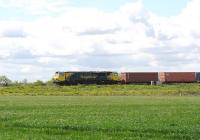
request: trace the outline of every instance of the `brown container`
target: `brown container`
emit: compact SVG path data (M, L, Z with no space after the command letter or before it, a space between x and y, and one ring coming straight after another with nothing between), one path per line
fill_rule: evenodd
M158 73L156 72L123 72L125 73L121 73L121 80L126 83L150 83L152 81L156 81L154 82L158 81Z
M195 82L196 80L195 72L161 72L157 75L159 75L159 81L167 83L173 82L180 83L184 83Z

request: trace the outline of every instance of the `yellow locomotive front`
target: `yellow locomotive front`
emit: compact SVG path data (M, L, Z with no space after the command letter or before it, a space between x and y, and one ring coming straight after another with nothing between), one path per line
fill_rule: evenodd
M114 82L115 83L119 83L121 80L119 74L115 72L110 73L108 76L107 76L109 80Z
M54 83L58 83L62 84L63 82L63 84L67 81L68 81L71 75L70 73L64 72L56 72L53 77L54 78L52 78Z
M54 76L53 75L53 80L54 82L59 81L64 81L65 79L65 77L64 72L56 72Z

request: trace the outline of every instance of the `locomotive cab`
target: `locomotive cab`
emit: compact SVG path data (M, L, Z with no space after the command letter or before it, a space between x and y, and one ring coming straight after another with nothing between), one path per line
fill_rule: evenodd
M56 81L54 82L59 81L64 81L65 80L65 76L64 72L56 72L54 76L53 77L53 81Z

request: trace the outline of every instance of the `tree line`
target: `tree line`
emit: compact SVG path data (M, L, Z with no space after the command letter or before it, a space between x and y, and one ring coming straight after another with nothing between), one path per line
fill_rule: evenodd
M46 81L48 82L42 82L44 81L38 80L36 81L31 83L30 81L29 83L27 79L25 79L21 81L13 81L6 76L4 75L2 76L0 76L0 86L5 86L20 85L27 85L31 84L40 86L43 85L52 85L53 84L52 80Z

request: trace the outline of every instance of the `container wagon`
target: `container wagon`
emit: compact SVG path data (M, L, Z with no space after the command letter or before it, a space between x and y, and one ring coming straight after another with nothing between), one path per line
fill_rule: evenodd
M136 83L151 83L153 80L154 82L158 81L158 72L124 72L120 74L120 75L122 82L123 83L127 84Z
M199 82L200 82L200 72L196 72L196 81Z
M196 82L196 76L195 72L161 72L157 75L159 75L159 81L163 83L191 83Z

